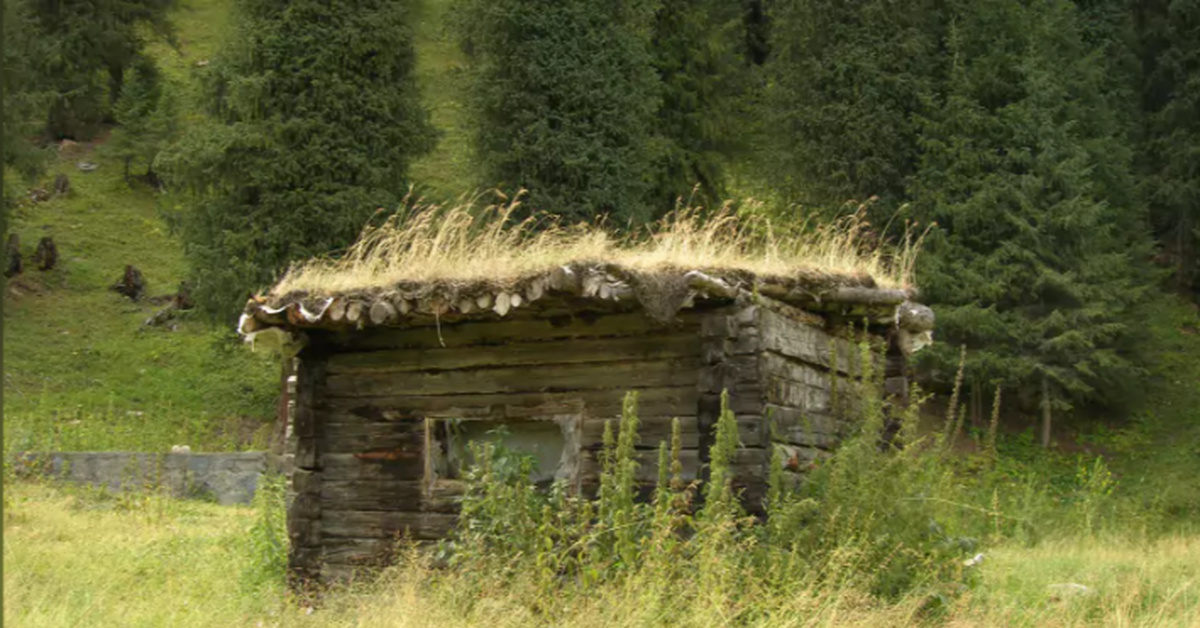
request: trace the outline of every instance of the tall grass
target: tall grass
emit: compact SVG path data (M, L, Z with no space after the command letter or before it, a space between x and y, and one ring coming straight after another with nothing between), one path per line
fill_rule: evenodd
M519 219L520 198L485 206L474 196L452 206L416 202L378 226L368 227L346 254L337 259L320 259L294 266L272 290L276 295L294 291L343 292L392 285L405 281L486 281L503 284L571 262L602 261L641 271L675 268L749 271L760 275L791 277L799 274L868 275L884 286L907 287L912 280L912 267L921 239L912 231L893 247L874 246L866 235L868 228L862 211L830 224L804 222L785 228L772 224L764 213L746 209L737 212L729 205L713 212L683 207L646 229L619 232L598 224L564 225L546 214Z

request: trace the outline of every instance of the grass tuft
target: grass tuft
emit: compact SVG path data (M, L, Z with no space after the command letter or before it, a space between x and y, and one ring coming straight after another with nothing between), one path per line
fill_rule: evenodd
M882 286L907 288L911 285L913 265L922 237L910 231L895 247L874 246L863 211L824 226L808 221L788 228L779 228L748 202L739 212L729 205L712 212L685 206L645 229L618 232L600 223L566 225L545 214L519 219L520 197L484 206L477 195L452 205L417 202L378 225L366 228L358 241L341 258L313 260L293 266L270 293L344 293L380 288L407 282L490 282L502 286L571 262L602 262L644 272L671 269L747 272L764 277L792 278L822 273L832 278L869 276Z

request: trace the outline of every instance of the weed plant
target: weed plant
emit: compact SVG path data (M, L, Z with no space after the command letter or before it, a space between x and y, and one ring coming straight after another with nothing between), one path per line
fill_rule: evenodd
M618 427L606 426L598 487L574 493L565 482L539 492L532 481L533 460L492 443L472 444L476 464L465 474L468 483L459 528L438 550L457 586L482 596L499 581L514 583L511 593L553 618L545 600L586 598L616 588L653 592L650 612L665 616L685 607L708 609L729 624L753 624L780 610L761 600L785 604L791 592L802 591L818 599L853 591L878 604L919 601L913 613L932 617L951 608L977 584L990 547L1013 543L1029 545L1051 537L1099 535L1129 527L1113 497L1113 479L1102 459L1080 460L1069 486L1058 487L1021 465L1010 464L990 446L967 457L947 455L961 419L951 411L943 429L922 437L915 430L922 397L919 390L906 408L896 407L882 397L877 361L864 341L856 370L858 381L844 384L838 406L851 414L854 430L835 454L798 481L787 472L778 453L772 456L763 515L748 516L735 488L732 463L739 446L736 422L724 395L704 486L681 482L679 423L674 424L672 442L659 444L658 478L649 500L638 499L635 450L638 424L636 392L627 395Z

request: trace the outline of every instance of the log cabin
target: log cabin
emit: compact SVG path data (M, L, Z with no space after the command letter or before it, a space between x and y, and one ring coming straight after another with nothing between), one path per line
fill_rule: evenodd
M866 384L856 377L864 337L876 346L888 398L903 401L907 396L906 357L931 339L932 311L911 301L911 290L881 286L869 275L797 271L784 276L759 274L740 268L637 267L580 259L500 281L489 279L407 280L349 290L280 290L249 300L238 328L248 339L273 342L295 364L294 403L288 442L292 456L288 513L289 569L296 579L320 582L343 581L361 568L387 564L399 538L436 542L453 529L470 440L493 438L537 460L537 482L561 481L586 495L596 488L604 422L619 418L625 393L638 392L641 452L640 479L651 483L657 474L656 447L670 436L672 420L681 420L685 479L702 481L723 390L737 421L741 444L735 462L735 484L751 512L761 504L770 458L778 450L790 472L801 473L815 460L829 455L849 428L833 397Z

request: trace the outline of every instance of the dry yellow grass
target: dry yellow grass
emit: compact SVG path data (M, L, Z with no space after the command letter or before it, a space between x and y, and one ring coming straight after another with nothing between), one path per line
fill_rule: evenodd
M782 230L753 209L736 214L728 207L710 214L683 208L647 229L620 234L598 225L564 225L544 215L516 220L520 200L484 206L475 198L453 206L416 204L414 208L391 217L381 226L366 229L357 243L338 259L317 259L294 266L271 291L275 296L295 292L327 294L347 293L411 282L490 282L499 286L573 262L603 262L642 272L667 269L746 271L762 277L790 278L799 274L868 275L884 288L908 287L921 238L909 233L895 248L870 246L870 229L860 212L841 221L821 226L806 222Z

